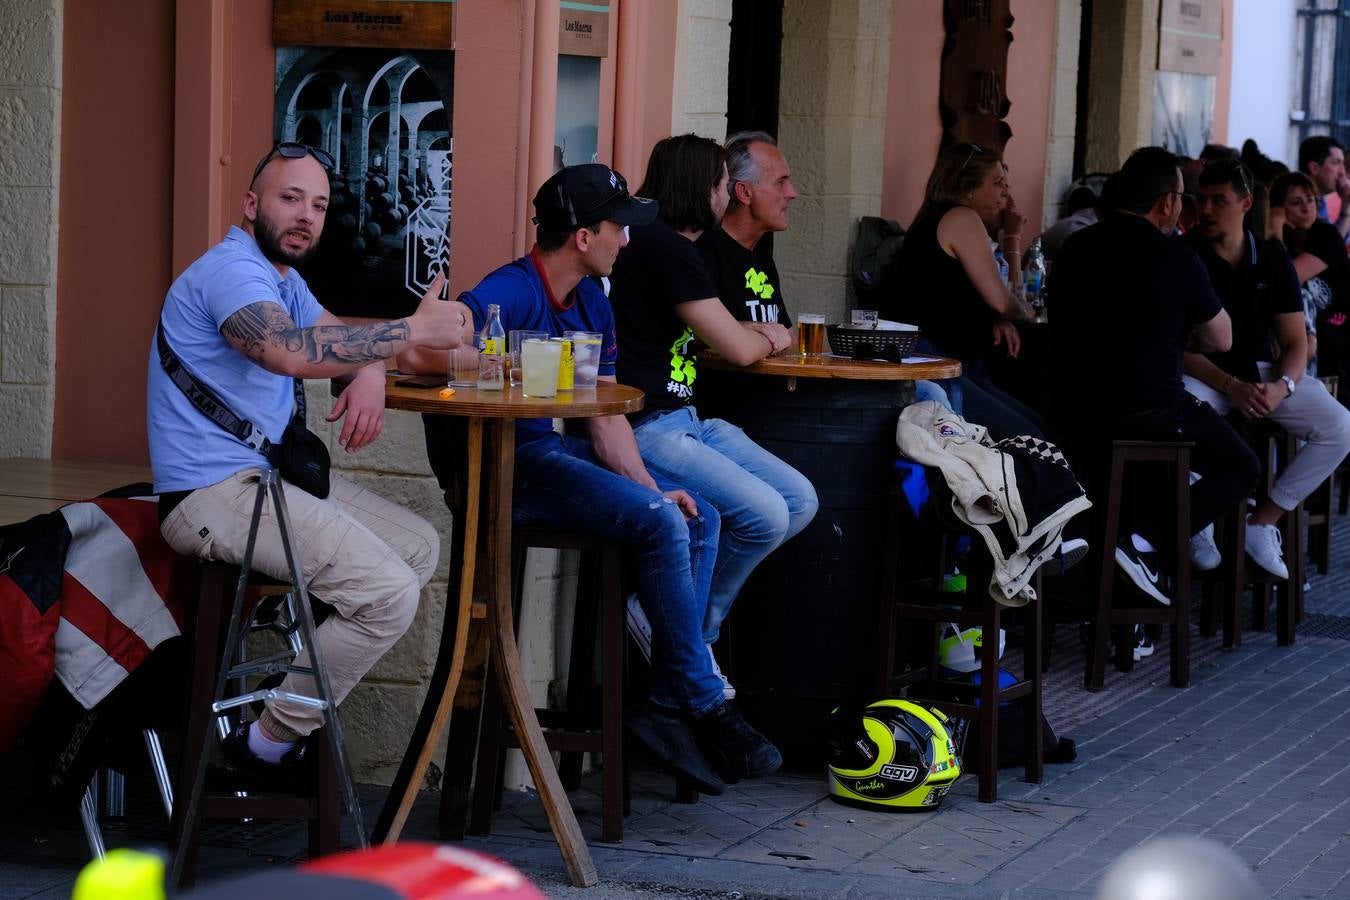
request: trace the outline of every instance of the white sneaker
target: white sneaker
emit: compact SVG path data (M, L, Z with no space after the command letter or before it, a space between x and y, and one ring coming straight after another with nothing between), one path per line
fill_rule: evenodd
M1151 656L1155 652L1155 647L1152 641L1148 636L1146 631L1143 625L1135 625L1133 636L1134 643L1133 654L1133 659L1137 662L1144 658Z
M1282 555L1282 534L1277 526L1252 524L1249 517L1247 522L1245 544L1246 552L1262 569L1278 578L1288 579L1288 570Z
M635 593L628 596L626 603L627 609L627 627L630 635L646 660L650 663L652 650L652 629Z
M735 698L737 693L735 688L721 671L711 644L705 644L710 659L713 672L722 682L724 699L731 700Z
M1190 538L1190 557L1193 567L1200 571L1211 571L1217 568L1223 560L1214 540L1214 526L1212 522L1209 526Z

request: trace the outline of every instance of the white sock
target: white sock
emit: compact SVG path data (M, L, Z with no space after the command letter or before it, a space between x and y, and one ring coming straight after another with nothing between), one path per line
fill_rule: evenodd
M1138 533L1133 533L1131 536L1132 543L1136 550L1140 552L1155 552L1155 549L1148 540Z
M249 726L247 743L249 751L264 762L275 764L279 763L284 755L295 746L296 741L277 741L266 735L264 729L256 721Z

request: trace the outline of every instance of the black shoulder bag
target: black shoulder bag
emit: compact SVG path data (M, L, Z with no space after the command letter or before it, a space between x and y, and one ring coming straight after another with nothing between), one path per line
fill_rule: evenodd
M330 455L324 442L306 427L306 405L303 382L300 378L294 379L295 412L285 429L281 443L273 444L257 425L236 415L214 391L191 373L168 344L161 322L156 330L157 349L162 367L171 380L183 393L192 405L223 429L265 457L269 463L279 471L284 480L321 499L327 498L330 490Z

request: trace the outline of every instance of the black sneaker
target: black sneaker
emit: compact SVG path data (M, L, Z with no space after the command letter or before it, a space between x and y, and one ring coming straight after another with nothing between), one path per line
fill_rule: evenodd
M1140 551L1134 545L1129 535L1118 543L1115 552L1115 559L1118 566L1134 585L1151 598L1165 606L1171 606L1171 599L1163 592L1160 577L1160 555L1155 551Z
M657 762L677 776L688 779L700 792L716 796L724 792L726 785L713 769L701 750L688 720L649 701L645 701L624 712L624 727L654 754Z
M766 776L778 770L783 760L777 748L745 720L733 702L728 700L711 712L693 720L693 730L700 746L725 782L734 783L744 777L752 778Z
M254 723L241 723L219 742L224 763L223 770L210 771L212 788L295 794L310 794L317 788L317 757L311 748L309 737L302 738L275 764L267 762L256 756L248 747L248 732Z

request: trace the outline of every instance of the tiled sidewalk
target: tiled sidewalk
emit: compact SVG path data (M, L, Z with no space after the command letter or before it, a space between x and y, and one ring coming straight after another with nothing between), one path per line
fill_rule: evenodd
M1048 768L1043 785L1025 784L1018 769L1004 771L997 804L978 804L974 775L964 776L936 813L891 815L836 805L824 796L824 779L817 773L790 773L734 786L722 796L686 806L671 802L671 780L653 771L634 770L632 808L622 845L599 844L599 798L591 779L572 797L603 882L587 892L567 886L558 852L536 803L527 795L514 795L494 821L494 835L467 842L512 862L554 896L731 898L1088 897L1105 867L1122 852L1157 834L1201 834L1231 846L1251 866L1269 897L1350 897L1350 640L1316 636L1350 634L1350 521L1337 519L1337 569L1315 579L1308 599L1309 627L1292 648L1276 647L1272 635L1247 633L1243 647L1230 653L1198 638L1191 687L1179 691L1167 685L1166 645L1128 674L1108 669L1105 691L1087 695L1081 688L1081 657L1066 626L1047 686L1047 708L1073 724L1061 730L1078 741L1078 761ZM73 816L53 826L32 825L31 810L0 807L0 897L65 898L87 852ZM288 824L241 826L221 822L204 842L202 877L219 878L302 858L304 828ZM133 795L128 801L135 815L106 831L109 844L142 846L164 841L163 814ZM413 813L406 836L434 840L437 795L426 793ZM371 822L382 790L363 789Z

